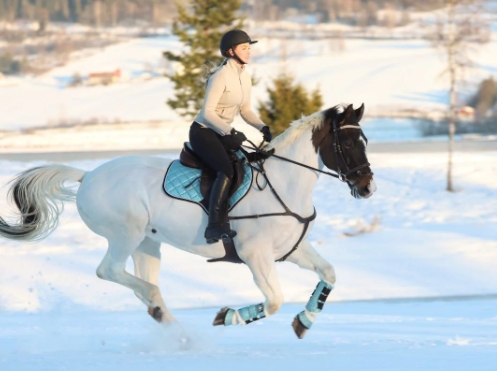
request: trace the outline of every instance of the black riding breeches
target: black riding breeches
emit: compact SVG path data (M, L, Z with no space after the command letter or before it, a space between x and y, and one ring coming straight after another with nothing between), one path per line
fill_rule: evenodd
M190 127L189 138L191 146L195 152L206 164L216 172L220 172L227 176L231 180L233 177L233 169L230 158L228 154L228 151L223 144L222 136L218 134L209 128L204 127L194 121Z

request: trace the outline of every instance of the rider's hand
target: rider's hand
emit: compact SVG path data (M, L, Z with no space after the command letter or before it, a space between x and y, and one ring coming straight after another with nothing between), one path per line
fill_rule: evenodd
M243 132L238 131L233 128L230 133L230 135L227 135L223 137L223 141L228 148L228 149L235 150L239 150L243 142L247 139Z
M264 126L260 131L262 132L264 141L270 143L272 139L272 135L269 127L268 126Z

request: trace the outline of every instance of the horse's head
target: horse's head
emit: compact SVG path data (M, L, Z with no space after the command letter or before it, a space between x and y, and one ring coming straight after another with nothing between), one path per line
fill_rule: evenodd
M376 191L376 187L366 153L367 139L362 130L359 124L364 112L364 104L359 108L354 110L352 105L348 105L341 113L338 106L334 107L324 112L323 125L313 130L312 137L312 142L315 149L326 167L338 173L340 179L348 184L352 195L356 198L368 198Z

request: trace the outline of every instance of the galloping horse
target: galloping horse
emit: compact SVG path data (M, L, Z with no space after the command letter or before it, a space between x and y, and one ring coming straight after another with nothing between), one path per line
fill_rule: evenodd
M112 160L89 172L63 165L47 165L30 169L18 175L8 192L20 211L20 222L11 226L0 217L0 235L9 239L26 240L41 240L55 229L65 201L76 201L80 216L90 229L108 240L108 250L97 270L97 276L130 288L147 307L150 315L160 323L169 324L176 321L163 301L158 284L161 243L166 243L186 251L212 259L222 258L226 252L221 241L213 245L207 245L203 236L208 217L198 205L178 200L165 194L162 187L165 173L172 161L163 158L143 156L129 156ZM335 282L334 268L319 255L306 238L316 216L312 201L313 189L321 172L335 176L348 185L354 198L369 198L376 189L366 152L367 140L359 124L364 112L364 105L355 110L349 105L330 108L293 122L287 130L272 141L265 149L271 156L254 164L254 171L264 175L266 187L252 186L248 193L228 215L233 227L238 233L234 240L237 254L252 272L254 281L265 297L265 302L238 309L224 308L216 314L214 325L228 325L245 324L276 313L284 302L274 262L286 260L317 273L320 280L304 310L294 318L293 327L298 337L302 338L322 309L325 301ZM125 270L126 260L131 256L134 262L134 276ZM77 192L65 186L66 182L81 182ZM335 173L323 171L324 165Z

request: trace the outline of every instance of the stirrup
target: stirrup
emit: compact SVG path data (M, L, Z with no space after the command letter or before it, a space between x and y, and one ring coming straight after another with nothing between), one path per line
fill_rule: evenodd
M218 242L221 240L226 243L228 243L232 242L233 236L234 238L237 234L237 232L233 230L230 230L229 233L226 233L226 232L220 235L219 238L217 237L206 238L207 245L208 244L214 244Z
M237 236L237 232L233 230L229 229L224 229L218 232L221 232L216 235L217 236L207 237L207 231L210 227L208 226L205 232L204 236L206 239L207 244L213 244L219 242L219 240L222 240L227 242L231 242L233 237ZM216 227L221 229L223 227L219 226L213 226L212 228Z

